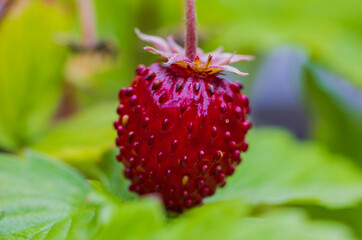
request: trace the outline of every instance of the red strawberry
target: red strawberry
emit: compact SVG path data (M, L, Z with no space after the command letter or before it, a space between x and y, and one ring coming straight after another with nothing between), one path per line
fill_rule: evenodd
M154 44L158 49L146 47L147 50L160 55L167 60L165 64L153 64L149 67L139 66L137 70L137 75L129 88L122 89L119 94L120 105L118 107L119 120L115 122L115 127L119 133L115 143L120 147L120 153L116 158L125 165L124 175L131 180L130 190L142 195L157 192L162 196L166 208L170 210L179 211L192 207L201 203L203 198L214 194L217 187L225 185L225 177L233 174L235 167L241 162L240 153L247 150L248 144L245 140L245 135L251 126L246 117L250 110L248 98L240 93L243 85L236 83L231 83L218 74L223 71L230 71L240 75L247 75L234 68L226 65L238 61L249 60L253 57L232 54L222 53L220 49L210 54L205 54L198 48L195 61L190 61L184 54L184 49L175 43L170 36L166 41L158 37L145 35L137 31L140 38Z

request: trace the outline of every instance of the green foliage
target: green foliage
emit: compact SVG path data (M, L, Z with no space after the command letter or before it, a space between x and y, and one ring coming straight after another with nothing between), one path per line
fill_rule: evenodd
M135 52L138 46L136 48L136 42L137 38L134 32L138 19L141 0L128 1L124 0L109 0L106 4L101 0L95 0L94 2L97 18L97 27L99 39L104 40L108 40L115 44L119 58L114 68L109 71L103 72L93 76L92 80L96 90L95 95L104 98L114 99L120 86L126 87L133 78L134 71L139 63L137 56Z
M89 239L84 229L91 228L91 223L95 216L94 208L86 203L85 196L91 189L85 183L85 179L76 172L59 162L56 162L36 153L28 152L24 158L4 154L0 155L0 209L3 213L0 223L0 239Z
M92 186L96 190L93 195L93 201L99 205L100 207L98 222L99 224L97 233L94 237L94 239L117 239L120 235L124 239L146 239L149 234L162 228L165 221L162 205L157 199L148 198L133 202L123 202L117 198L101 185L96 182L92 182Z
M104 152L111 149L114 145L115 133L112 123L117 119L116 110L117 104L113 102L108 103L104 103L98 104L78 113L71 118L63 120L62 122L57 123L55 127L39 142L33 147L36 149L73 163L80 162L94 162L100 160Z
M191 210L183 215L182 217L172 220L167 228L151 237L151 239L224 239L238 239L239 230L236 227L240 227L239 220L247 216L250 210L248 206L239 201L228 201L226 202L222 202L215 204L210 204Z
M332 0L308 0L302 1L292 0L288 1L282 0L197 0L197 9L200 32L200 42L210 51L222 44L227 50L257 54L261 57L265 52L278 46L288 44L299 45L307 49L312 59L325 66L329 70L339 74L352 82L357 87L362 88L362 72L359 65L362 60L362 50L360 46L362 39L362 23L361 16L362 12L359 0L348 0L344 1ZM176 29L182 29L179 19L183 17L182 0L175 3L168 0L153 1L160 6L158 15L153 9L154 16L161 17L162 23L167 27L172 26ZM178 31L176 35L182 35Z
M303 206L303 205L298 207L303 207L303 209L307 211L310 216L315 219L320 219L340 222L348 225L352 228L355 233L357 237L362 238L362 223L361 219L362 213L362 207L360 203L358 207L352 208L336 209L332 210L324 208L319 206L311 205Z
M292 238L299 239L353 239L349 229L340 224L329 222L309 221L301 210L289 209L275 210L256 215L250 215L251 208L239 200L217 202L193 209L179 217L166 219L161 203L155 198L148 198L137 201L125 202L117 198L99 183L91 181L92 190L87 186L83 177L73 170L61 163L29 151L25 160L11 155L0 154L0 207L3 213L0 223L0 239L149 239L221 239L288 239Z
M316 140L297 141L288 133L279 129L255 128L247 135L250 146L248 153L243 155L243 162L223 189L218 189L216 195L206 200L204 205L179 215L165 212L158 196L138 197L127 190L128 182L122 175L123 166L114 160L117 150L113 149L115 134L112 123L117 117L115 110L118 90L132 80L135 68L139 63L148 64L153 57L143 51L133 31L136 26L148 33L174 34L177 40L181 42L182 1L157 0L153 1L139 0L94 0L96 13L98 39L109 40L118 48L118 55L113 68L81 80L85 87L71 86L74 90L71 104L81 106L81 110L65 119L54 121L63 89L62 79L67 53L66 47L58 44L60 30L70 35L79 35L80 26L75 3L71 0L57 1L29 1L12 9L0 23L0 150L13 151L13 155L0 153L0 239L158 239L302 239L330 240L362 238L361 226L362 180L361 170L352 160L362 163L359 146L362 140L362 128L361 101L351 101L343 92L343 86L333 84L315 65L307 64L308 78L304 83L305 95L310 101L315 124ZM266 51L285 44L301 45L310 55L311 60L329 71L347 78L357 87L362 87L361 57L362 23L360 2L356 0L337 1L317 0L295 1L271 0L197 0L197 5L201 45L210 51L222 44L230 51L237 50L241 53L253 53L262 56ZM24 148L32 148L50 156L28 150L22 155ZM77 168L78 172L58 159L65 161ZM87 64L86 56L80 64ZM112 98L115 102L103 102Z
M202 207L191 212L185 217L172 222L169 227L158 234L150 239L228 239L232 240L243 239L279 239L298 239L302 240L311 239L319 240L326 239L353 239L348 229L338 224L327 222L309 222L306 216L302 211L294 209L288 209L269 212L257 217L247 217L245 211L247 208L241 206L240 202L225 202L215 205Z
M129 180L125 178L122 174L123 170L123 165L116 161L115 161L118 150L113 150L104 154L99 162L86 166L87 167L81 166L76 166L80 169L88 176L93 179L99 180L105 187L111 193L124 201L136 200L137 196L134 192L129 191L128 187L129 183Z
M1 148L10 149L15 149L27 145L44 132L46 123L48 123L56 108L61 94L61 82L62 68L65 58L66 49L55 43L55 38L57 31L64 31L69 26L66 15L52 6L47 6L43 4L32 4L31 6L19 10L21 14L14 14L3 20L0 26L0 108L1 115L0 120L0 144Z
M217 1L200 0L197 2L200 22L208 24L214 40L212 46L227 44L228 48L242 52L246 50L261 53L283 44L291 44L300 45L307 49L312 59L325 66L329 70L339 74L347 79L352 81L355 86L362 88L362 72L360 66L362 59L362 49L360 45L362 38L362 10L359 0L348 0L344 1L332 0L310 0L300 1L270 0L247 0L241 1L237 0Z
M274 211L266 214L259 219L244 219L242 222L242 227L238 229L239 237L234 239L298 239L302 240L307 239L316 239L314 240L323 239L354 239L351 235L350 230L341 225L329 222L310 222L306 216L302 211L294 209L284 209L286 210Z
M219 193L209 200L232 199L242 197L252 204L280 204L293 202L304 203L312 203L333 208L337 208L349 206L354 206L360 202L362 198L362 174L360 170L351 164L347 158L330 154L326 149L312 142L306 142L300 143L295 140L286 132L274 129L259 129L251 132L248 138L251 144L249 151L245 154L244 161L234 174L228 181L228 186L218 192Z
M314 114L315 122L314 131L317 139L326 144L331 151L347 155L356 160L361 167L362 165L362 156L360 147L362 140L362 91L358 91L351 86L331 74L324 71L320 68L312 65L308 69L308 80L304 90L310 95L309 104Z

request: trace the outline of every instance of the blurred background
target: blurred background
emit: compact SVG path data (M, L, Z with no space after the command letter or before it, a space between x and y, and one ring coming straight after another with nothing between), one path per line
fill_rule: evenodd
M317 236L333 236L325 239L362 239L362 151L362 4L360 0L196 0L198 21L199 46L208 52L222 45L226 51L257 56L255 61L234 65L242 71L250 73L247 78L226 74L229 79L242 82L251 103L251 117L254 127L249 136L250 150L245 157L245 162L225 188L208 201L213 203L228 198L240 198L252 206L251 215L259 217L273 209L297 209L306 214L306 219L328 221ZM28 151L35 151L59 159L78 169L84 177L98 180L110 191L126 199L135 199L126 190L120 166L114 166L114 132L112 124L116 116L118 90L128 85L133 79L138 64L150 65L156 57L143 50L144 43L135 36L134 29L138 28L144 33L162 36L173 35L181 45L184 35L184 0L0 0L0 153L22 156ZM256 234L254 239L270 239ZM8 180L0 173L4 186ZM339 232L331 234L329 230L343 229ZM8 228L8 235L15 231Z

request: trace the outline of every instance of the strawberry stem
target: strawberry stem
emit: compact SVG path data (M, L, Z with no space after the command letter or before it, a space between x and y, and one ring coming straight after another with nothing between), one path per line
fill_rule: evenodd
M77 5L80 16L80 20L82 33L82 43L83 47L87 48L91 48L95 46L97 43L96 33L95 26L95 21L93 5L91 1L92 0L77 0Z
M196 0L185 0L186 6L186 37L185 41L186 57L193 61L195 59L196 55L197 44L196 23L196 22L195 1Z
M4 15L9 8L10 7L9 5L13 2L11 2L8 0L0 0L0 21Z

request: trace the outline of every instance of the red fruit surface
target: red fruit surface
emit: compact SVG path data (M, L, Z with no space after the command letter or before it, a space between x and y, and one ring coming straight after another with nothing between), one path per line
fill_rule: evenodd
M164 66L160 64L153 64L148 67L140 66L137 70L137 75L129 88L122 89L119 94L120 105L117 110L120 118L114 123L118 133L116 144L121 149L117 158L125 167L124 174L131 182L129 189L141 195L151 193L159 193L167 209L180 212L201 203L203 198L214 194L217 187L224 186L226 177L232 175L237 165L241 163L240 153L247 150L248 145L245 141L245 135L252 125L245 119L250 110L248 98L240 92L242 87L239 83L231 83L217 74L209 75L202 71L197 72L190 68L185 68L178 66Z

